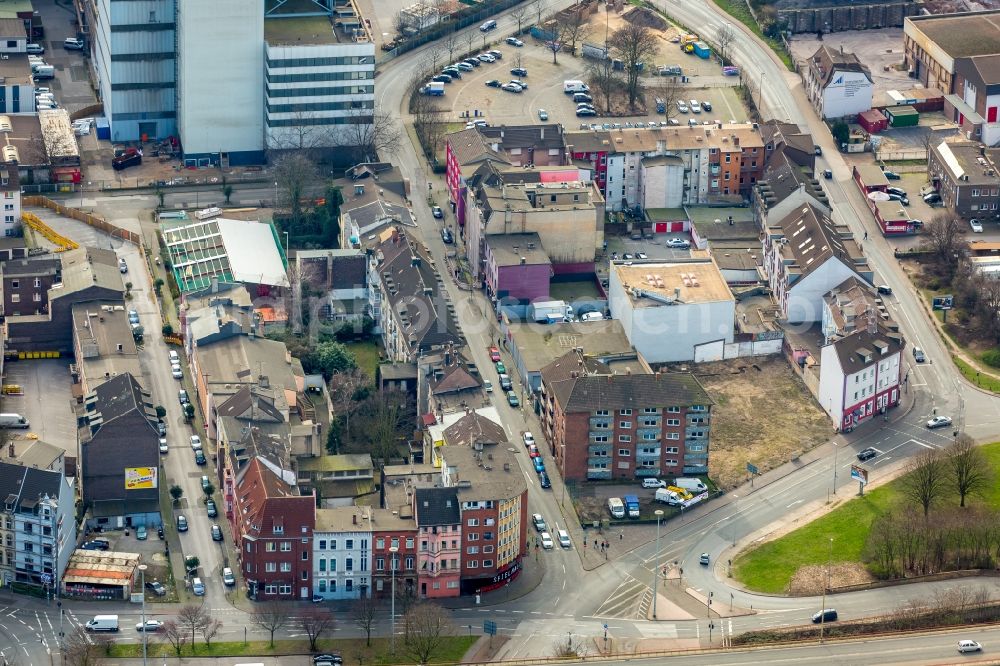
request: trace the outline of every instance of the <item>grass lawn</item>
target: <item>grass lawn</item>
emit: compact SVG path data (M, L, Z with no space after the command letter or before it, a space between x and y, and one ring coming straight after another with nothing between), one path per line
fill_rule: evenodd
M270 656L308 654L308 640L276 640L273 650L268 641L250 641L214 642L207 648L199 635L193 653L190 644L185 644L180 656L217 657ZM367 646L364 638L352 639L320 639L317 645L319 651L337 651L346 659L359 663L378 665L403 664L413 663L413 657L408 655L401 647L401 641L397 640L396 655L390 655L389 640L382 638L372 638L371 646ZM432 659L431 663L458 663L478 637L463 635L449 637L440 650ZM129 643L125 644L113 644L108 656L116 658L133 658L142 656L142 643ZM175 657L176 653L170 644L151 635L147 648L149 657Z
M988 375L982 374L959 357L952 355L952 359L954 363L965 377L968 380L977 386L986 390L996 393L1000 393L1000 380Z
M374 381L376 375L376 371L380 361L379 348L375 342L349 342L344 344L354 356L358 366L361 369Z
M866 493L864 497L851 499L818 519L781 537L742 554L733 563L733 576L752 590L775 594L784 592L798 568L809 565L825 565L830 557L830 538L833 537L832 562L859 562L873 520L894 505L900 496L899 479ZM1000 508L1000 486L994 484L985 495L974 500L995 509ZM980 447L982 452L995 468L1000 468L1000 441Z

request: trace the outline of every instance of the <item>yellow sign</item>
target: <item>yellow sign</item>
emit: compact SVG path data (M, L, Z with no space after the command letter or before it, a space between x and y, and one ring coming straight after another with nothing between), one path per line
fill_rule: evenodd
M152 489L157 488L157 478L158 468L154 467L141 467L137 468L125 468L125 490Z

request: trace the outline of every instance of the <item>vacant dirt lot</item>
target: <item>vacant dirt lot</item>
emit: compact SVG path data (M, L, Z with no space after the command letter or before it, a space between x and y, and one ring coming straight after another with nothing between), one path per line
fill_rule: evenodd
M724 491L732 488L747 480L746 465L751 462L762 472L774 468L832 436L834 429L803 383L794 373L782 357L745 359L699 365L695 372L716 403L712 409L710 475Z
M824 583L828 581L831 587L837 587L867 583L875 580L861 563L835 563L828 570L827 566L812 565L800 567L793 577L789 585L789 594L793 596L801 596L818 595L822 593Z

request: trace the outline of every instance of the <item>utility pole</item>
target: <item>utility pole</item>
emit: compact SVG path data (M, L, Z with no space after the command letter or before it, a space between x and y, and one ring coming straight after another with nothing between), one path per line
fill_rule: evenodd
M653 571L653 581L652 585L653 599L653 619L657 620L657 598L658 594L656 581L659 566L658 561L660 549L660 525L661 519L664 513L662 509L657 509L655 513L657 521L657 526L656 549L654 554Z

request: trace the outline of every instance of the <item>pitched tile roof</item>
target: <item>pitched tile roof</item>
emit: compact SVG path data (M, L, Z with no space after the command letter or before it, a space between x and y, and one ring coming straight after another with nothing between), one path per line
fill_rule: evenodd
M251 536L272 535L274 525L288 526L287 534L297 537L300 531L298 527L302 525L311 529L315 524L315 501L313 497L300 495L295 487L284 482L260 460L254 459L248 466L245 472L235 483L236 512L244 526L246 533ZM293 520L295 524L289 524L289 520Z
M565 132L563 136L567 149L575 153L581 153L602 152L615 153L615 148L611 140L611 134L607 131L577 131L575 132Z
M587 412L603 409L640 409L648 407L710 405L714 402L692 373L670 373L615 375L587 375L549 382L544 369L542 375L544 384L553 391L564 412L568 413ZM559 377L565 369L553 373L552 377Z
M855 373L877 362L880 358L891 355L900 351L904 348L905 342L901 334L886 329L877 324L873 328L862 328L850 334L831 343L836 351L842 371L846 375Z
M508 441L504 428L499 424L474 411L460 419L444 430L444 436L446 443L450 446L470 446L474 444L502 444Z
M830 258L837 258L853 271L858 269L854 259L853 250L858 246L854 240L841 238L841 231L829 215L811 204L793 211L777 223L788 242L783 247L789 252L803 277L820 267Z
M562 124L542 124L538 125L516 125L508 126L502 125L477 128L473 130L479 132L487 143L497 146L502 150L532 146L537 150L546 150L564 147L563 131Z
M416 520L418 527L450 525L458 525L461 521L458 499L455 488L415 488L414 501L416 509Z
M450 145L452 153L460 166L468 165L490 159L508 163L502 154L492 148L481 133L475 127L448 134L445 141Z
M476 389L482 387L482 382L470 373L464 363L454 362L450 365L439 367L440 377L436 371L429 383L432 395L437 395Z
M817 80L821 81L821 85L825 88L829 83L834 73L838 71L850 71L863 73L872 82L872 78L869 68L860 61L856 54L843 52L823 43L810 59L810 66L814 71Z
M101 415L105 424L123 416L133 411L141 411L150 423L150 428L155 430L154 424L156 420L155 413L147 401L149 394L144 392L136 379L129 373L124 373L108 380L96 387L93 392L97 397L95 408Z
M820 203L828 206L828 198L822 187L816 184L812 174L806 172L782 150L772 155L761 179L757 185L758 192L768 207L772 207L782 202L790 195L801 188Z
M280 410L275 407L274 389L260 387L256 385L244 385L238 391L227 398L217 407L218 416L228 416L253 422L263 422L280 423L284 421L283 415Z
M54 500L58 500L62 476L61 472L32 468L17 464L2 462L0 466L0 498L4 498L6 504L10 504L15 512L31 512L41 496L47 495Z

